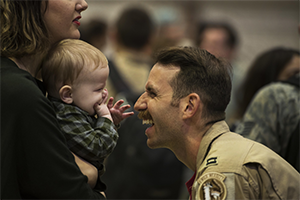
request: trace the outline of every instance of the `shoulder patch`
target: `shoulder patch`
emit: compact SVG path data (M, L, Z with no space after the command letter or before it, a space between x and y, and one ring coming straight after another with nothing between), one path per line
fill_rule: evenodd
M225 200L227 195L227 192L226 187L224 181L226 178L226 176L220 173L216 172L208 172L210 173L203 174L197 181L199 184L198 191L196 192L197 198L195 199L208 200Z

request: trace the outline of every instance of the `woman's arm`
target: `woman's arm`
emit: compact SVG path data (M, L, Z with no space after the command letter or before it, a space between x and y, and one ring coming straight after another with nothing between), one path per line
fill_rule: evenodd
M93 188L96 184L98 177L98 172L97 168L88 162L82 159L73 153L72 153L75 159L76 164L77 164L80 169L82 173L88 177L88 183L92 189Z

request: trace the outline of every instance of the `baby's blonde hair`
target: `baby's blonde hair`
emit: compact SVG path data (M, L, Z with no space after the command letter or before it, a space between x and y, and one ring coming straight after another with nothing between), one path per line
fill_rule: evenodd
M47 90L50 95L57 94L60 88L64 85L69 84L73 84L74 82L82 71L84 67L89 66L94 66L94 68L88 70L95 70L98 66L105 67L108 65L107 59L101 51L95 47L81 40L75 39L66 39L59 42L52 47L42 63L42 77Z

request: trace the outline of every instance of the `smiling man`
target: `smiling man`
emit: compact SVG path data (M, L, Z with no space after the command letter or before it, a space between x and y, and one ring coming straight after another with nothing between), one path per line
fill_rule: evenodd
M148 136L147 145L151 148L167 148L174 152L178 159L196 173L186 184L190 194L190 199L299 199L300 175L296 170L278 155L266 147L230 131L225 121L225 110L230 100L231 84L230 74L231 68L230 64L217 58L204 50L188 47L174 47L160 51L157 55L156 63L151 70L146 86L146 91L140 97L135 105L135 110L140 111L139 116L144 123L153 125L144 132Z

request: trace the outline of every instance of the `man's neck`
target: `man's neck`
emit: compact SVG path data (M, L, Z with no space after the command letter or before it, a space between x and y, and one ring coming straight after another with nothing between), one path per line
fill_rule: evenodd
M179 160L192 170L195 171L197 170L197 158L200 145L203 137L213 124L208 124L210 125L204 125L200 127L194 131L190 131L186 134L186 138L182 145L179 146L183 148L173 148L176 150L172 150L178 159Z

